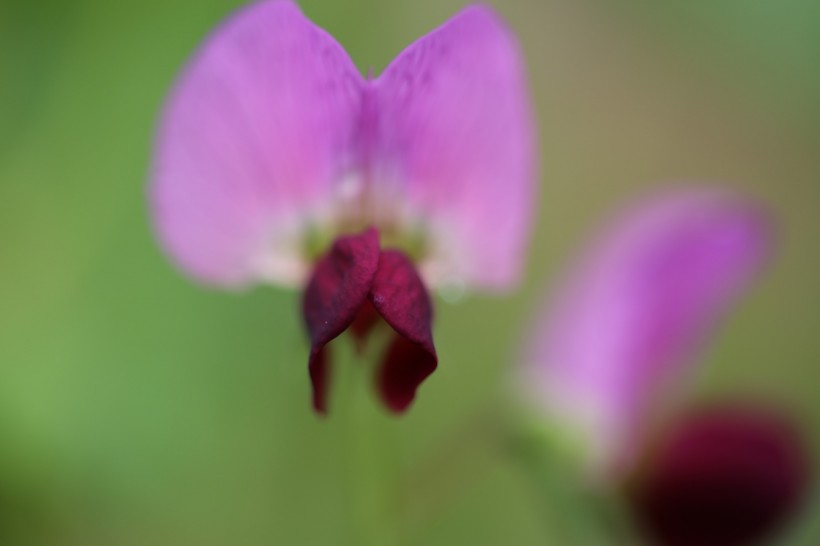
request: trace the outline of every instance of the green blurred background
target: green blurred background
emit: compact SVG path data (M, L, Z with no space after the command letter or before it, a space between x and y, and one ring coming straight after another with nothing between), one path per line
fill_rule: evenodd
M153 124L173 77L205 34L240 2L232 0L53 1L0 0L0 446L0 545L184 545L355 544L351 523L379 501L367 488L395 481L418 483L430 502L408 499L401 509L403 543L431 545L570 544L549 526L550 511L537 501L527 479L504 454L478 444L441 451L466 419L481 433L483 406L503 391L536 302L563 263L607 212L647 189L672 181L720 182L766 201L781 219L781 249L774 268L718 335L697 393L701 396L752 392L789 403L812 439L820 429L820 208L820 4L814 0L700 0L694 1L514 0L493 3L519 35L528 60L542 139L544 172L538 226L523 290L503 300L475 296L455 305L438 301L435 331L441 364L409 414L399 420L364 412L379 434L361 441L347 411L320 421L311 411L297 293L266 287L238 295L202 289L182 277L159 252L151 233L144 191ZM442 22L463 5L458 1L302 0L304 13L339 39L362 69L380 69L408 43ZM436 456L459 469L459 477L438 466ZM373 475L385 452L392 465ZM371 396L360 395L358 404L375 405ZM362 467L371 481L356 478Z

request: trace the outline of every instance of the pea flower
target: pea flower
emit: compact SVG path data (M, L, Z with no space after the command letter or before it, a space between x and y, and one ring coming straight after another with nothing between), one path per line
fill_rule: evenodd
M725 191L703 188L668 191L632 206L607 226L555 291L537 322L523 372L526 392L538 408L579 435L591 473L605 475L619 470L634 460L642 436L654 413L690 379L699 353L721 319L761 271L769 254L770 226L760 207Z
M363 340L376 322L385 321L395 333L378 368L376 382L383 401L391 411L403 412L414 398L417 386L438 366L431 332L432 310L428 289L450 287L490 291L510 290L517 283L525 251L534 192L535 160L532 115L519 48L514 37L488 7L469 7L401 53L379 77L361 76L342 47L330 35L310 22L290 0L262 0L239 10L210 35L182 72L164 108L156 141L150 196L157 235L168 255L184 272L199 281L228 289L264 283L304 288L303 311L311 345L309 364L315 410L325 412L330 369L328 343L347 329Z
M527 395L549 419L579 433L590 476L598 485L622 487L635 521L647 543L659 546L746 546L775 536L804 499L810 474L803 443L790 419L756 402L726 403L678 411L676 419L658 418L692 375L703 348L721 320L760 273L770 255L771 226L760 206L723 190L691 188L668 192L637 204L618 217L590 247L548 303L538 324L523 374Z

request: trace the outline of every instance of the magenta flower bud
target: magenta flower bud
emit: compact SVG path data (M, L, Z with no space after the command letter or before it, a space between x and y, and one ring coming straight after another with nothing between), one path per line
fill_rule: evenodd
M770 227L758 206L727 192L692 188L668 192L630 207L604 229L553 294L537 322L524 371L524 389L539 410L579 438L592 474L608 476L631 466L648 420L691 376L702 348L727 311L758 275L769 254Z
M468 289L496 291L513 288L520 277L532 213L535 171L533 118L518 43L489 7L470 7L405 50L377 77L362 77L342 47L329 35L306 19L292 1L263 0L239 10L208 37L180 76L165 106L158 132L150 192L156 232L169 257L190 277L220 287L243 287L260 282L307 287L304 299L305 320L311 340L310 367L316 409L324 412L329 358L325 345L348 328L360 338L370 329L362 326L381 317L398 336L388 347L377 382L386 406L400 412L408 406L419 383L434 370L437 361L430 333L431 307L427 290L454 284Z
M810 483L810 471L805 447L791 422L779 415L756 406L722 406L708 408L687 416L667 429L647 457L631 491L630 502L640 528L650 543L660 546L741 546L763 544L776 537L798 509Z

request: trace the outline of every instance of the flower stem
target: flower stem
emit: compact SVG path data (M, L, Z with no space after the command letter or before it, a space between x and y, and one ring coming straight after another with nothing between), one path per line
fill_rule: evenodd
M550 539L569 546L610 546L614 544L636 544L634 537L625 533L626 527L612 524L620 516L611 509L610 498L602 497L584 487L576 468L557 451L527 437L522 437L517 414L509 412L502 400L490 401L450 431L429 457L415 468L408 486L412 502L409 517L413 524L410 529L416 531L445 510L489 474L491 469L501 464L511 464L519 468L522 476L532 488L534 501L538 503L546 531Z
M344 373L349 376L339 386L338 412L341 423L342 444L344 461L344 478L349 528L349 544L357 546L400 546L398 499L398 478L397 451L393 429L396 424L377 407L371 390L372 370L361 362L363 357L359 356L348 362L340 362L346 369Z

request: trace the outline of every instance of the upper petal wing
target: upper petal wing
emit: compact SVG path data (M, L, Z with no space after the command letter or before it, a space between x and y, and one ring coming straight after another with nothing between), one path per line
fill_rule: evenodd
M331 197L333 181L339 179L353 155L359 122L363 81L343 48L329 35L306 19L293 2L286 1L260 1L238 11L207 39L185 69L168 100L159 127L152 174L151 197L155 227L167 252L185 272L205 282L226 285L243 285L260 279L294 283L304 279L300 234L311 213Z
M515 283L521 271L533 207L535 166L533 122L521 55L515 38L488 7L470 7L403 51L374 83L374 168L381 182L398 184L408 203L435 232L433 258L437 276L485 289L506 289Z

